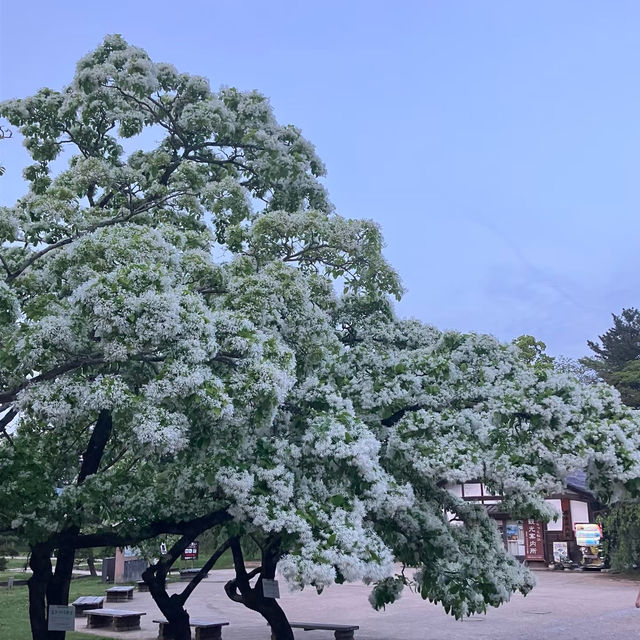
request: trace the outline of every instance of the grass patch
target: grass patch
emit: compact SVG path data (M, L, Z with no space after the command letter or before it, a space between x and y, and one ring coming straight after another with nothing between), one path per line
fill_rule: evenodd
M0 581L6 581L12 577L16 580L28 579L31 575L31 572L13 571L5 571L0 573Z
M0 638L11 640L31 640L31 635L28 612L28 589L26 585L15 587L9 590L0 586ZM87 578L72 581L70 591L70 602L83 595L103 595L106 587L99 578ZM72 640L111 640L102 637L79 632L67 632L67 639ZM77 627L86 624L86 618L80 618L76 624Z
M7 569L25 569L25 566L28 570L28 561L22 557L22 559L18 558L6 558L6 563Z
M199 559L195 561L178 559L172 566L172 570L199 568L203 566L214 552L215 549L199 551ZM217 561L212 570L233 568L233 560L231 550L227 549Z
M10 590L5 587L0 587L0 640L31 640L31 636L28 612L28 587L24 586L16 586ZM69 602L81 596L90 595L104 595L104 591L109 585L102 583L100 578L85 577L71 582ZM180 559L173 565L172 570L178 570L182 568L202 567L213 551L200 552L198 561L184 561ZM232 553L228 549L217 562L213 569L229 569L233 567ZM111 639L79 632L67 632L67 640L109 640ZM0 573L0 580L4 581L11 576L17 579L27 578L31 575L20 572L12 571ZM24 568L24 560L10 559L9 568ZM85 624L85 618L80 618L76 624L77 627ZM177 580L179 576L175 575L170 577L170 581Z

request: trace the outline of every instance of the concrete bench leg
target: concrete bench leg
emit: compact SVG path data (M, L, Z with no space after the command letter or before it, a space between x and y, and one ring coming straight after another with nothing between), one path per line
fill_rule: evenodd
M336 630L334 634L335 636L335 640L353 640L354 638L354 631L352 630Z
M122 618L114 618L114 622L113 627L115 631L124 631L140 629L140 616L129 616Z
M123 602L129 599L127 594L107 594L107 602Z
M202 628L196 627L195 632L195 640L221 640L222 635L221 632L221 627Z
M94 628L110 626L111 620L108 618L87 615L87 628Z

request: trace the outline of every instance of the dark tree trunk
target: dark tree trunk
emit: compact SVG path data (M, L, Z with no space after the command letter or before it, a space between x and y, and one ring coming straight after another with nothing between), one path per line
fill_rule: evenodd
M165 630L166 635L175 640L191 640L188 612L184 608L185 603L189 596L222 554L229 547L229 542L224 543L208 560L197 575L193 578L181 593L169 596L166 590L166 577L170 568L184 550L201 531L200 529L194 536L194 531L190 531L181 538L169 551L166 559L159 560L156 564L149 567L142 574L143 579L149 588L152 598L167 620L168 624Z
M279 555L279 548L278 539L274 540L262 550L262 566L247 573L239 540L237 538L231 541L236 577L225 585L225 591L230 599L243 604L248 608L261 614L270 626L273 640L294 640L294 636L290 625L285 613L274 598L265 598L263 594L262 579L274 579ZM253 588L250 584L250 579L260 573L260 577Z
M271 629L272 640L294 640L294 635L286 615L275 599L261 597L256 599L255 606L251 607L263 616L268 623Z
M169 596L166 590L166 574L170 565L166 566L161 559L156 565L149 566L142 574L142 578L149 587L150 594L158 607L167 620L168 624L165 628L166 635L175 640L191 640L191 635L189 623L189 616L177 594Z
M47 631L47 613L49 605L67 605L75 555L76 540L80 533L80 527L67 519L66 525L63 529L66 542L58 546L55 572L52 575L50 559L51 545L44 544L38 545L33 549L31 563L34 574L29 582L29 606L33 640L65 640L66 635L65 631ZM110 412L101 409L86 449L76 483L79 487L87 477L97 472L112 431L112 418ZM78 504L78 514L82 513L82 505ZM36 567L40 574L36 578ZM46 550L46 560L43 558Z
M75 555L75 549L71 546L58 547L57 554L56 567L47 589L47 605L67 605L69 601L69 590L72 577ZM49 631L48 640L65 640L66 631ZM75 526L70 532L74 535L78 535L79 529Z
M95 566L95 559L93 549L89 549L88 551L87 558L87 562L89 571L91 576L93 577L97 577L97 574Z
M30 565L33 575L28 579L29 601L29 616L33 640L48 640L47 621L47 607L46 596L49 583L52 577L52 567L50 557L51 549L45 546L37 545L31 550Z

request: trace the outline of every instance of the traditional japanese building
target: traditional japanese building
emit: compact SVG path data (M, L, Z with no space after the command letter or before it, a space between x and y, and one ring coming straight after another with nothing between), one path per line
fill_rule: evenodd
M501 509L502 497L492 493L481 483L466 483L447 487L451 492L465 500L483 504L491 517L495 520L504 542L505 547L509 552L522 561L546 563L560 562L563 557L577 564L598 567L602 564L596 550L578 545L576 541L576 525L594 524L601 507L586 486L586 473L577 473L567 477L567 487L563 492L551 495L545 501L558 512L558 519L546 523L534 520L516 519Z

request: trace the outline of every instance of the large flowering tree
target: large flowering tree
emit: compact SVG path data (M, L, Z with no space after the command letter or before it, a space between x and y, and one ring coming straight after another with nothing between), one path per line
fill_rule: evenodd
M502 344L490 336L441 331L418 322L394 320L391 311L362 316L360 301L345 304L341 316L348 346L337 370L343 393L352 399L358 415L379 436L384 469L398 481L410 481L415 497L413 506L392 520L376 519L376 529L404 565L420 567L413 581L403 575L379 584L372 595L373 606L381 606L397 598L404 585L410 584L426 598L441 603L456 616L468 615L502 603L517 589L525 593L533 586L529 573L506 552L484 507L465 502L446 489L453 484L480 481L503 500L504 509L524 517L553 518L542 499L560 488L564 478L574 469L587 469L590 485L604 501L635 493L640 470L639 416L621 403L618 393L606 385L583 385L570 376L555 372L551 360L532 362L517 344Z
M162 532L188 533L229 519L229 487L250 465L278 465L267 457L275 414L306 369L330 355L338 343L328 325L334 297L331 281L339 277L348 289L398 291L397 277L380 256L381 234L372 223L345 220L333 214L318 178L324 167L296 128L279 126L263 96L226 89L214 94L204 79L179 73L169 65L153 63L144 52L113 36L79 63L73 83L62 92L43 90L31 98L4 102L1 113L18 128L35 163L25 170L30 192L12 207L0 209L0 311L0 406L2 490L1 528L19 534L31 544L30 612L34 638L56 638L64 634L46 631L46 604L65 603L76 547L130 542ZM154 149L125 151L146 130L163 138ZM335 416L320 411L318 419L330 423ZM55 573L48 557L57 549ZM348 419L336 412L335 421Z
M345 580L376 582L371 602L378 607L395 600L407 582L458 616L487 608L531 587L530 576L505 552L487 513L450 495L447 483L482 479L522 515L542 512L542 495L555 488L567 471L585 463L602 493L631 490L638 475L636 419L606 387L582 387L574 379L528 363L514 346L504 346L489 337L448 333L394 317L387 297L402 293L397 276L381 256L381 233L372 222L344 219L334 213L319 181L324 167L296 128L278 125L264 96L229 89L213 92L206 81L158 63L115 36L79 62L74 82L62 92L43 90L29 99L4 102L0 111L22 134L35 163L25 170L30 192L12 207L0 209L0 474L0 529L19 534L31 544L30 610L34 639L57 638L64 634L46 631L46 604L65 603L76 548L135 542L164 532L182 535L177 547L207 527L221 527L235 558L236 576L227 586L227 595L266 616L278 640L293 638L287 619L275 600L263 597L262 580L273 578L277 568L293 585L322 587ZM190 637L184 597L170 601L160 579L152 593L180 639ZM248 536L262 549L261 567L245 571L241 543ZM393 575L393 559L420 569L414 579ZM58 557L54 573L49 558L54 548Z

